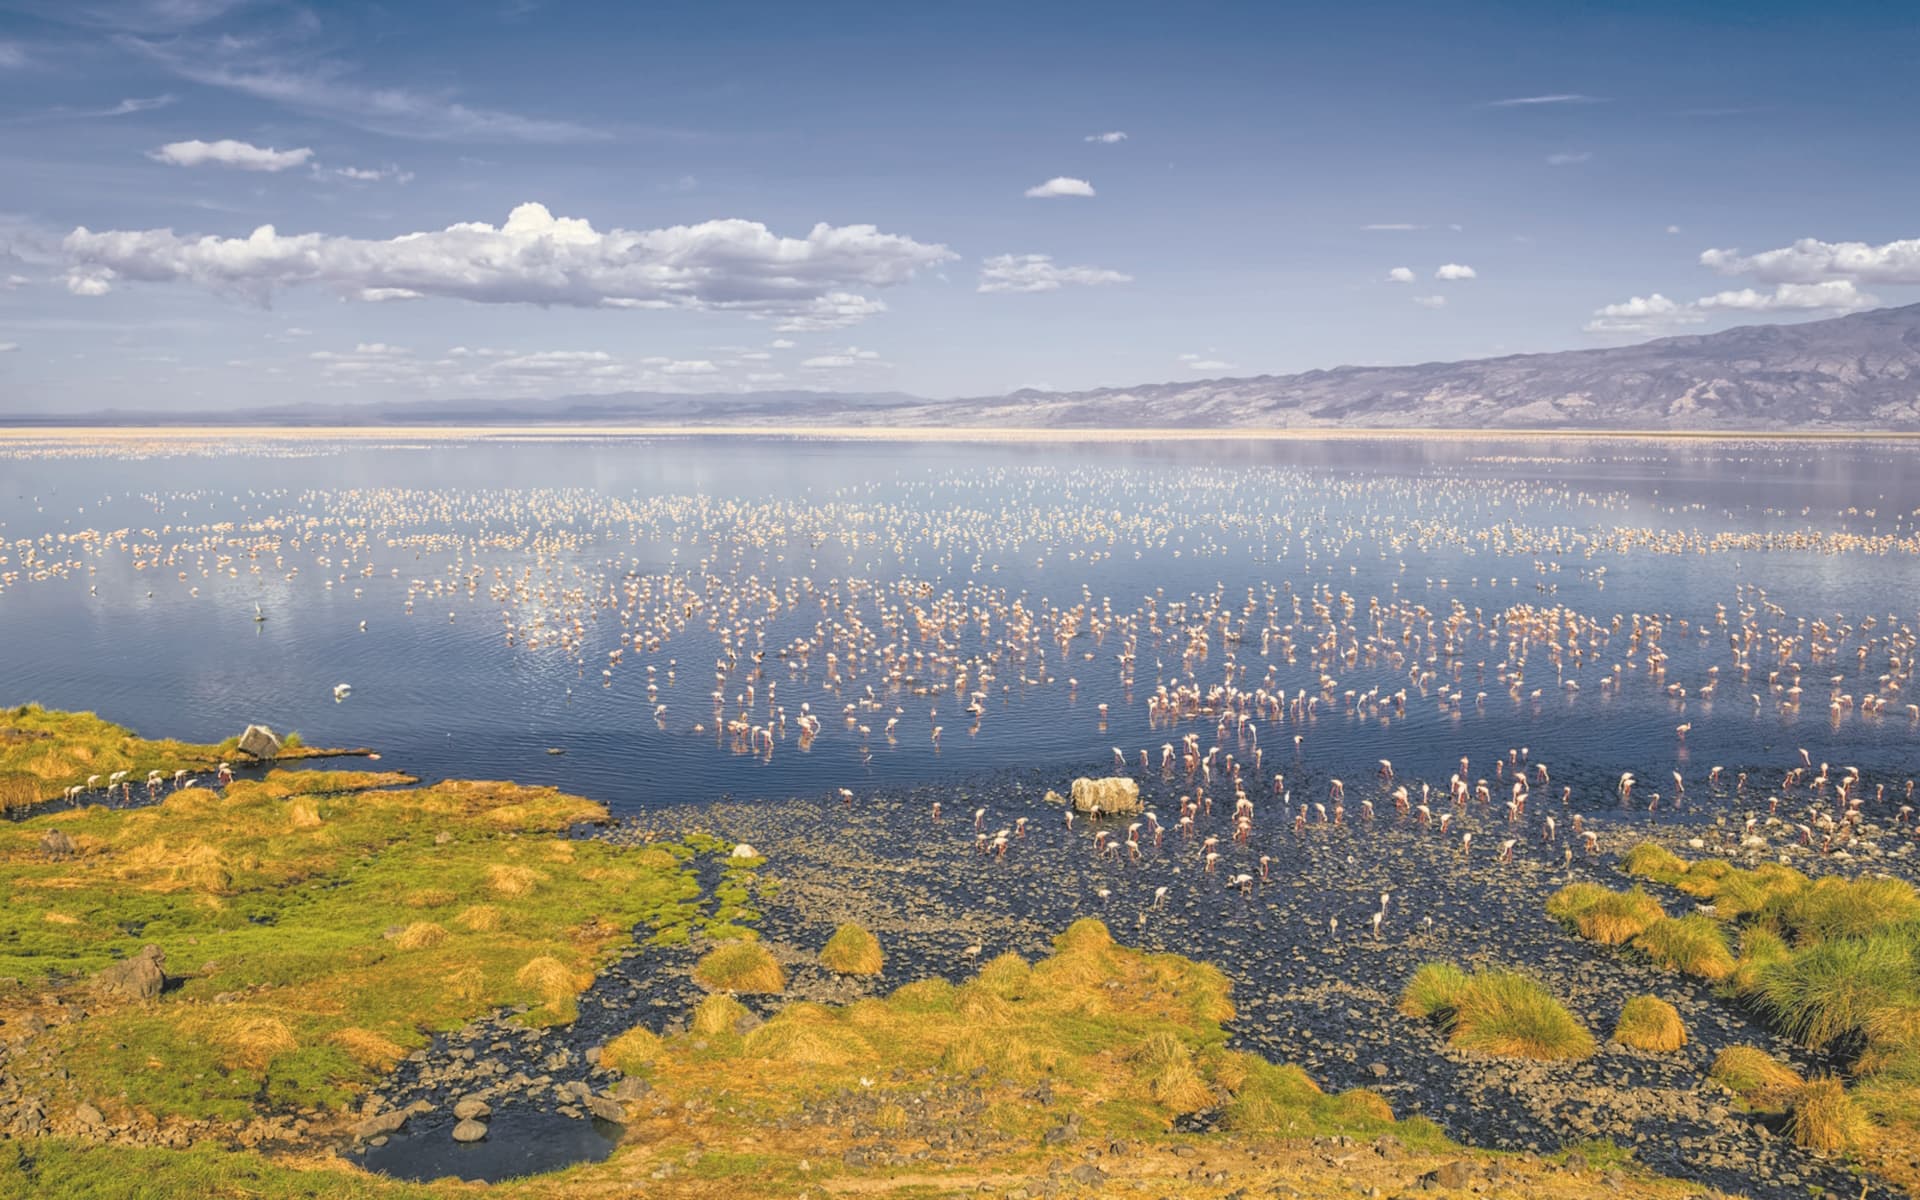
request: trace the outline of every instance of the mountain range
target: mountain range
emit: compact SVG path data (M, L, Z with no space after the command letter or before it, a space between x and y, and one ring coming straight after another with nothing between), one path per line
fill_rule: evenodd
M160 414L121 412L0 419L9 424L106 423L348 425L478 424L532 422L742 425L1228 429L1396 428L1693 431L1920 431L1920 303L1795 324L1759 325L1614 347L1399 366L1351 366L1293 374L1172 382L1071 392L1024 390L1000 396L935 401L899 393L764 392L687 394L642 392L565 396L540 401L500 400L278 406L239 411Z

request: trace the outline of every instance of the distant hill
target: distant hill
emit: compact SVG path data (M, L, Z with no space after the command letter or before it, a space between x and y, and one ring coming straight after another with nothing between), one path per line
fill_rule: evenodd
M0 417L1 424L127 423L335 425L505 424L527 422L841 426L854 425L1171 428L1328 428L1567 429L1678 431L1920 431L1920 304L1797 324L1748 326L1709 334L1665 338L1630 346L1391 367L1343 367L1297 374L1163 383L1072 392L1022 391L1003 396L934 401L899 393L829 393L802 391L685 394L637 392L559 397L547 401L484 400L263 407L240 411L162 414L128 412Z

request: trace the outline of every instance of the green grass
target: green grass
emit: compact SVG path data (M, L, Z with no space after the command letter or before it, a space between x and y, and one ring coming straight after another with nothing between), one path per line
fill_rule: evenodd
M1659 966L1714 982L1726 979L1735 970L1735 961L1721 926L1710 917L1696 913L1679 918L1665 917L1652 923L1633 939L1632 945Z
M1593 883L1575 883L1560 889L1547 902L1547 913L1574 928L1582 937L1609 945L1624 944L1664 917L1664 912L1656 899L1639 887L1623 892L1615 892Z
M1399 1005L1403 1014L1436 1021L1455 1046L1473 1053L1548 1061L1590 1057L1597 1047L1591 1033L1535 979L1513 971L1490 969L1468 975L1447 964L1437 963L1423 965L1409 982Z
M1659 882L1672 883L1688 871L1688 863L1665 847L1653 842L1643 842L1633 846L1621 859L1621 870L1630 876L1652 879Z
M1782 1112L1788 1097L1805 1082L1797 1072L1757 1047L1737 1045L1727 1047L1717 1054L1709 1070L1709 1076L1729 1089L1749 1108L1765 1112Z
M160 946L180 986L155 1003L97 1010L44 1036L72 1077L47 1094L89 1100L112 1112L238 1120L258 1108L340 1104L430 1036L496 1007L524 1005L533 1025L569 1021L597 963L632 940L632 929L691 923L699 916L699 887L682 857L655 847L627 848L554 836L577 822L605 815L600 805L547 788L467 781L396 790L404 775L356 772L278 771L215 792L189 788L138 810L85 807L0 826L0 981L0 1003L71 987L148 942ZM77 849L71 859L49 860L37 848L46 829L64 830ZM54 729L61 715L29 710L30 719Z

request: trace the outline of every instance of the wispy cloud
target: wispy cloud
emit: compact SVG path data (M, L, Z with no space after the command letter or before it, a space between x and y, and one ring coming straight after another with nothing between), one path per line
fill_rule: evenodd
M1089 143L1113 145L1128 140L1129 135L1124 131L1116 130L1086 135L1083 140Z
M0 69L18 69L23 67L29 62L24 48L16 43L7 41L0 41Z
M609 134L571 121L535 117L469 105L446 93L370 85L354 79L348 66L337 62L296 63L263 51L258 43L235 38L193 43L124 37L119 42L178 76L201 85L233 91L391 136L432 140L484 142L566 143L602 140Z
M1040 254L1017 255L1007 254L986 259L982 264L977 290L983 293L1008 292L1027 293L1057 290L1064 286L1094 286L1129 283L1133 277L1120 271L1088 266L1064 266L1055 264L1050 255Z
M196 139L166 144L148 153L148 157L156 161L179 167L215 166L259 172L278 172L302 165L312 158L313 150L304 147L283 151L231 139L208 142Z
M1578 105L1602 103L1608 102L1607 98L1578 93L1552 93L1539 95L1507 98L1486 102L1485 107L1501 108L1552 105Z
M1561 152L1548 155L1545 160L1548 165L1556 167L1581 164L1590 161L1593 156L1590 152Z
M1394 223L1372 223L1361 226L1362 231L1393 231L1395 232L1424 230L1427 226L1418 224L1393 222Z

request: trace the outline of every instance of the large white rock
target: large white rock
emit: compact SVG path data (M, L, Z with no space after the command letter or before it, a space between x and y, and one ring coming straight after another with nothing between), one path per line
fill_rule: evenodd
M1072 804L1077 812L1089 813L1097 809L1103 813L1118 815L1136 813L1143 809L1137 782L1127 777L1090 778L1082 777L1074 780L1071 789Z

